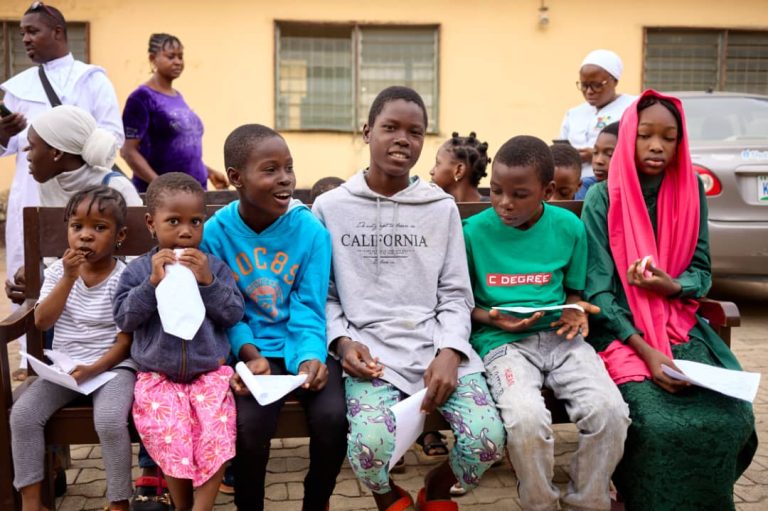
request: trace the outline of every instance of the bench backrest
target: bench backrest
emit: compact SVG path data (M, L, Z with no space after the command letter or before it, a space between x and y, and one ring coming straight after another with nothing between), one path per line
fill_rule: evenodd
M64 208L37 207L24 209L25 266L28 298L38 298L41 282L40 261L47 257L60 257L68 247L66 226L63 220ZM154 244L145 225L146 207L130 207L128 211L127 223L128 235L118 254L128 256L139 255L148 251ZM227 198L234 198L231 192L206 192L207 213L209 217L226 203L217 201ZM477 203L459 203L460 218L467 218L489 207L491 203L485 202ZM568 209L580 216L582 201L559 201L552 204Z
M26 299L38 299L42 281L42 258L60 257L68 247L66 227L64 221L64 208L37 207L24 209L25 268L26 288ZM155 244L148 232L144 220L146 211L146 207L130 207L128 211L127 221L128 235L118 254L125 256L134 256L143 254L152 248ZM209 217L229 201L233 200L238 196L232 191L206 192L207 213ZM489 207L489 202L459 203L459 210L462 218L467 218ZM28 335L28 352L39 359L42 355L42 333L31 331ZM560 201L551 203L568 209L579 215L581 211L582 201Z
M60 257L68 247L66 227L63 220L64 208L38 207L24 209L24 218L26 297L32 299L39 297L42 276L39 263L46 257ZM119 255L130 256L140 255L151 249L155 243L150 236L145 224L146 207L130 207L128 211L127 221L128 233L125 243L118 252ZM206 192L207 212L209 218L226 203L220 202L211 202L212 199L219 200L227 196L232 197L231 192ZM459 203L460 218L467 218L489 207L491 203L481 202L479 203ZM551 203L568 209L579 215L581 211L582 201L560 201Z

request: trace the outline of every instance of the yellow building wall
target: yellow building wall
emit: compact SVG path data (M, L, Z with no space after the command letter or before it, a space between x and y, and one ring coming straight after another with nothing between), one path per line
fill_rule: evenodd
M122 105L134 87L150 78L146 50L150 32L168 32L180 37L185 47L186 70L175 84L205 123L204 158L211 167L223 169L222 144L230 131L243 123L256 122L274 126L274 21L283 20L440 25L439 72L439 136L429 136L414 172L427 178L437 149L452 131L476 131L480 139L489 141L491 155L508 137L527 133L548 140L557 136L564 111L584 100L574 86L582 58L592 49L604 47L617 51L623 58L625 69L618 92L639 93L641 85L644 26L768 29L768 0L737 0L729 2L703 2L699 0L617 0L610 2L591 0L547 0L550 22L545 28L538 25L539 0L479 0L472 2L453 0L386 0L326 0L56 0L51 3L62 10L68 20L90 22L90 61L106 68ZM284 135L292 149L299 187L308 187L320 177L334 175L346 178L367 163L368 151L359 134L289 132ZM30 0L4 0L0 5L0 19L19 19ZM0 162L0 190L9 186L12 177L12 158Z

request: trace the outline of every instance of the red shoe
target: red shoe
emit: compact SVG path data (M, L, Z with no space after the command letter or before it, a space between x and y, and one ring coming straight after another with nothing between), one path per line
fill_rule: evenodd
M414 503L412 498L407 491L400 487L396 485L392 485L392 489L397 492L400 496L400 498L387 508L387 511L412 511L416 509L413 506Z
M426 489L422 488L418 494L417 500L418 510L421 511L458 511L459 507L457 503L451 500L426 500Z

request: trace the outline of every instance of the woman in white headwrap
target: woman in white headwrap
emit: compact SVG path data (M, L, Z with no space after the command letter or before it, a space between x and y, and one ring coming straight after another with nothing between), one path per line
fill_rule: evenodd
M77 106L61 105L39 115L32 123L28 133L28 159L30 173L39 184L40 202L42 206L63 207L74 193L88 186L102 184L108 185L121 193L125 199L128 206L139 206L143 204L131 182L123 175L110 169L116 155L118 143L113 134L99 127L91 114Z
M623 64L619 56L611 50L598 49L589 53L582 62L577 87L582 93L586 101L568 111L563 120L559 138L566 140L579 151L582 163L582 179L591 183L593 174L591 163L593 146L601 130L609 124L618 121L626 108L635 100L636 96L616 93L616 87L623 70Z

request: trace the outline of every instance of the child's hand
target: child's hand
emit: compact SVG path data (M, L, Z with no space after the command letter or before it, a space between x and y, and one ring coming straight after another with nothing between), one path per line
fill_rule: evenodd
M210 270L207 257L203 252L195 248L186 248L182 254L178 258L178 262L191 270L195 276L197 281L200 285L207 286L213 282L213 276Z
M151 261L152 270L149 279L150 284L155 287L156 287L165 276L165 271L164 266L167 264L176 264L176 257L172 249L160 249L152 258Z
M690 383L670 377L663 372L662 365L665 365L679 372L682 372L674 363L670 358L661 352L647 345L642 353L638 353L646 364L651 373L653 382L668 392L672 393L676 393L690 386ZM631 337L639 337L637 333Z
M62 259L64 277L75 280L80 276L80 267L86 260L85 254L82 252L74 249L68 248L65 252Z
M556 333L561 336L565 334L566 339L570 341L577 335L580 334L584 337L588 337L589 329L587 314L596 314L600 312L600 308L592 304L585 301L578 301L573 303L575 303L583 308L584 312L577 309L564 309L559 319L549 325L554 328L559 327Z
M539 311L526 318L519 318L502 312L496 309L492 309L488 311L488 317L491 321L491 325L509 332L518 332L523 331L529 328L539 320L544 314L543 312Z
M315 358L301 363L299 367L299 374L307 374L307 378L304 384L302 384L302 388L314 391L319 391L327 384L328 374L327 366Z
M461 355L452 349L448 348L440 351L430 364L424 375L424 382L427 390L426 394L422 402L421 409L422 413L430 413L445 403L454 391L457 386L458 380L458 367L461 362Z
M336 342L336 352L342 360L342 368L350 375L362 379L371 379L383 376L383 366L377 358L372 357L368 348L364 344L354 341L347 337L341 337Z
M656 293L663 296L672 296L678 294L681 290L680 284L673 279L665 272L648 261L647 265L642 265L643 259L639 259L631 264L627 271L627 280L630 285L636 286ZM651 273L649 277L645 275L646 271Z
M269 375L271 372L268 360L260 355L245 362L247 368L255 375ZM230 386L234 393L241 396L249 395L249 391L237 372L235 372L230 379Z
M83 382L88 380L97 375L97 374L92 365L78 365L70 374L77 382L79 385Z

